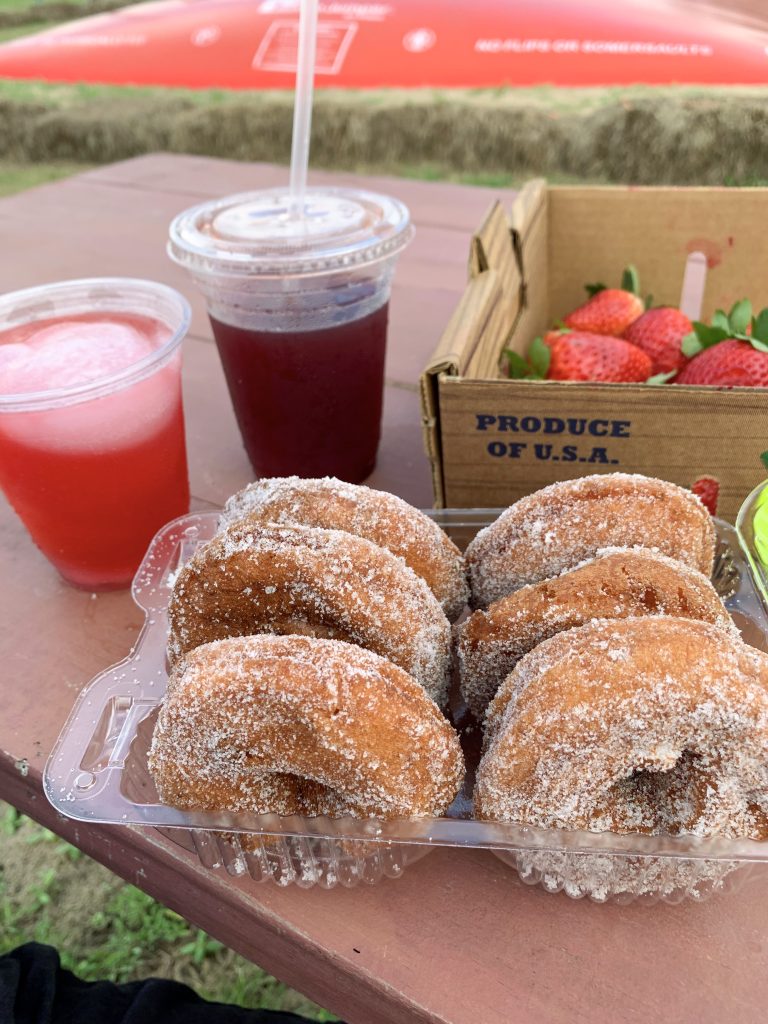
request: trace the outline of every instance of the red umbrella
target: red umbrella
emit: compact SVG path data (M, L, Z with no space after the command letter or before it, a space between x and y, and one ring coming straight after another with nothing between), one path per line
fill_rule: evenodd
M747 12L762 0L741 0L741 13L687 0L382 0L320 0L316 83L318 87L470 87L551 83L556 85L665 84L765 84L768 80L768 30ZM0 76L65 81L247 89L293 87L298 23L298 0L160 0L85 19L0 46Z

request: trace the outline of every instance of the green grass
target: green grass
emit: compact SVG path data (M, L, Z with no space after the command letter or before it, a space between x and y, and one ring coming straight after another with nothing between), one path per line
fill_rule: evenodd
M335 1021L335 1017L267 974L138 889L128 885L70 845L5 805L0 803L0 955L32 939L58 948L64 966L85 980L107 979L118 983L149 976L166 977L189 984L204 998L246 1007L293 1011L316 1021Z
M510 189L518 188L531 175L494 172L482 173L452 172L439 165L426 163L410 165L359 165L352 169L360 174L391 174L426 181L446 181L489 188ZM11 194L87 170L90 165L70 162L38 163L34 164L0 160L0 196ZM586 179L575 175L554 173L547 176L550 183L563 185L608 184L603 178ZM728 186L757 187L768 187L768 179L756 177L741 183L725 179L724 184Z
M0 160L0 196L11 194L32 187L59 179L88 169L88 165L63 162L32 164Z
M5 11L34 10L36 5L34 0L0 0L0 12ZM71 0L69 1L80 6L86 6L91 0Z
M431 88L370 90L322 88L314 94L318 105L334 105L342 101L345 105L366 107L399 105L405 101L436 106L457 101L476 107L510 108L539 107L545 110L584 112L634 100L714 98L725 96L733 98L768 98L768 87L643 86L564 88L542 86L463 89L437 89ZM220 104L250 95L248 90L233 90L218 88L187 89L146 86L124 86L83 83L63 84L49 83L39 80L1 80L0 98L46 102L61 109L94 99L182 98L201 105ZM267 98L292 100L292 90L269 90Z
M766 89L667 88L561 89L541 87L524 89L456 90L317 91L313 123L312 162L317 169L372 169L403 173L411 165L428 170L417 173L504 185L532 176L634 184L739 184L765 176ZM292 94L285 91L203 89L187 90L9 81L0 83L0 157L31 162L63 161L109 162L159 150L244 160L289 161Z
M0 0L0 43L32 34L87 15L103 13L108 10L113 10L133 0Z
M122 85L104 85L89 83L49 83L41 80L1 79L0 84L0 98L18 102L44 103L54 109L65 109L98 100L117 103L138 99L182 99L202 106L225 103L244 94L240 92L218 88L193 89ZM269 95L289 99L293 93L277 90ZM336 95L346 95L343 91Z
M27 25L17 26L10 28L0 29L0 43L6 42L14 39L33 34L51 27L57 23L46 23L44 22Z
M503 189L520 187L526 176L498 173L452 173L439 166L428 164L398 166L359 166L353 169L360 173L389 173L419 180L432 181L448 181L464 184ZM0 197L87 170L89 165L67 162L31 164L0 160ZM549 180L556 184L601 184L598 179L586 183L584 179L566 175L550 175Z
M426 181L447 182L492 188L507 189L520 187L532 175L497 172L453 172L439 164L423 163L422 164L382 166L359 165L354 168L355 173L368 174L377 174L388 173L408 178ZM581 176L559 173L547 174L547 179L551 184L562 185L595 185L606 184L605 179L599 178L586 179Z

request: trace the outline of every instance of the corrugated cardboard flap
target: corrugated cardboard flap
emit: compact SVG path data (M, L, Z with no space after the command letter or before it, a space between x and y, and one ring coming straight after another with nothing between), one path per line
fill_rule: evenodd
M535 179L525 184L513 202L510 215L513 244L517 255L522 277L521 313L514 327L514 335L508 339L510 347L524 356L532 336L546 329L548 321L548 236L549 232L548 189L545 179Z
M544 178L528 180L517 194L512 204L510 214L511 229L513 241L516 245L526 237L534 221L546 204L548 185Z
M497 378L501 351L521 312L523 300L523 280L514 231L501 200L492 205L471 242L469 262L470 279L457 308L421 378L422 415L426 450L432 466L436 503L440 505L443 486L441 471L439 389L439 379L446 377Z
M470 248L469 271L470 279L475 277L490 269L495 269L504 276L515 268L516 260L510 221L500 200L497 200L491 205L478 231L473 235Z
M459 377L465 374L476 352L491 329L495 327L496 313L499 308L502 295L499 277L496 271L487 270L470 281L438 345L421 377L422 418L426 451L432 466L434 488L438 505L442 493L439 417L438 379L443 375Z

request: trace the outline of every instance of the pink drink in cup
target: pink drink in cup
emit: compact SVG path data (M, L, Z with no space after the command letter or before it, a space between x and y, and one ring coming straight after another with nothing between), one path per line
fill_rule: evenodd
M165 522L189 510L189 497L181 390L181 343L189 324L189 308L182 296L162 285L130 279L98 279L57 283L0 297L0 485L40 549L69 583L88 589L106 589L129 584L152 536Z
M303 199L303 216L294 215L289 192L279 189L237 195L195 206L179 215L170 226L169 256L188 270L206 298L209 315L246 451L257 475L335 476L356 484L373 470L380 436L389 294L397 257L414 235L407 207L392 197L350 189L308 189Z

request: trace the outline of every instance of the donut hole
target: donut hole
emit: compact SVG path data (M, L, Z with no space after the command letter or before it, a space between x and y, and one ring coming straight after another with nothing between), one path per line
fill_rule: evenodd
M665 609L664 595L659 592L658 588L650 584L643 585L642 581L636 577L624 566L619 566L619 572L627 580L627 593L618 581L607 580L600 583L599 592L601 596L616 602L620 607L626 600L629 592L634 598L648 614L663 614Z
M646 611L652 614L657 613L660 609L659 596L654 587L646 586L643 591L641 598L641 602Z
M348 633L335 624L324 620L323 616L319 613L311 616L306 614L285 614L269 615L263 627L259 632L281 635L297 635L320 639L336 639L350 642ZM244 618L241 624L242 631L240 635L247 635L254 632L254 621L250 618Z
M249 779L248 787L266 796L265 806L281 815L298 815L306 817L356 815L366 816L369 812L360 794L346 794L327 777L323 781L324 770L319 770L317 775L292 771L264 771L264 752L255 750L242 751L242 776ZM258 813L268 813L254 806L248 807L245 803L239 810L251 809ZM342 709L338 708L336 713L340 714Z
M312 777L293 772L259 771L258 774L265 792L279 792L284 803L271 797L269 802L275 806L278 814L298 814L304 816L316 816L321 813L337 799L336 791ZM244 758L246 765L250 762L263 763L263 755L255 752L247 752Z
M696 610L692 607L689 599L689 595L683 588L679 588L677 592L678 604L678 608L676 614L682 617L686 617L690 615L694 618L697 617Z
M625 830L676 832L685 831L686 823L695 819L699 812L709 780L700 755L685 749L679 752L671 751L656 763L637 766L628 776L617 781L612 787L610 801L616 823Z
M752 827L753 838L757 838L764 841L768 838L768 801L764 794L755 791L751 791L746 794L746 810L748 818L751 823Z
M642 580L634 576L627 566L622 565L619 570L628 582L630 590L634 591L640 603L648 614L666 614L670 595L652 584L642 584ZM685 617L691 613L691 605L684 587L676 588L677 606L675 614ZM694 614L694 618L700 617Z

